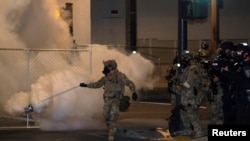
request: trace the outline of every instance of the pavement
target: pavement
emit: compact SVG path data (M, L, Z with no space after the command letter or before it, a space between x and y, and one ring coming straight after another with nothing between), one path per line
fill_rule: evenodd
M117 135L116 140L123 141L137 141L141 140L146 141L160 140L165 141L190 141L188 140L197 141L207 141L207 136L203 137L204 138L193 139L188 136L181 136L171 137L168 128L168 118L171 114L171 106L169 103L149 102L142 102L132 102L130 109L126 112L122 112L120 118L118 122L118 126L119 130ZM107 130L88 130L66 131L42 131L37 127L27 127L23 127L13 128L0 128L0 141L51 141L78 141L82 140L87 141L100 141L107 140ZM206 130L208 121L207 118L207 111L206 107L201 107L200 114L202 124Z
M207 141L207 136L200 138L193 139L189 136L178 136L172 137L169 132L168 125L169 120L168 118L171 114L171 105L168 103L163 103L145 102L141 102L136 104L136 107L133 107L128 113L124 113L118 123L118 127L122 130L119 136L123 136L132 138L143 139L155 140L174 141ZM201 106L200 110L201 124L202 124L205 131L206 132L207 132L208 118L208 112L206 107L202 106ZM134 112L138 114L143 114L142 111L140 113L138 110L140 106L142 106L149 111L151 111L151 116L153 117L148 116L148 118L146 112L145 114L140 116L144 116L144 118L138 116L138 118L134 118L137 117L132 113ZM129 119L128 114L134 115L135 116L130 118Z

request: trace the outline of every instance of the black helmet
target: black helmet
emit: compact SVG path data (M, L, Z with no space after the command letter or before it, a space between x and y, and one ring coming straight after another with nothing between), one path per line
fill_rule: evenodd
M247 45L249 44L243 43L239 43L241 44L237 44L235 49L236 51L249 52L250 50L249 46Z
M219 45L219 49L220 48L223 50L230 49L228 50L233 50L234 46L234 43L230 41L226 41L222 43Z
M220 58L230 59L232 56L232 51L233 51L235 47L233 42L229 41L225 41L227 42L224 42L220 44L218 49L217 52L220 56Z
M249 46L245 43L239 43L241 44L237 44L235 48L235 55L234 56L236 60L244 60L246 56L247 57L250 53L250 49Z

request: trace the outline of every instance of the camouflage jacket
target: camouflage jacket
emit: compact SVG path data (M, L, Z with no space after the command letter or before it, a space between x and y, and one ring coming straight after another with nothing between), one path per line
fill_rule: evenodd
M199 87L201 83L201 81L202 75L200 66L199 66L195 64L188 66L185 68L183 73L181 74L180 79L180 84L181 84L187 88L188 89L193 89L193 87L199 88Z
M180 76L180 83L183 87L182 92L183 92L182 99L182 103L185 107L188 103L191 104L199 104L200 100L200 96L198 91L200 90L201 81L202 81L201 67L195 64L193 64L191 65L186 67L184 71Z
M110 76L104 76L102 77L96 82L91 83L87 84L87 87L90 88L99 88L103 86L104 88L104 97L116 98L120 99L124 94L125 90L125 86L128 86L130 90L132 93L135 92L135 84L129 79L128 78L125 74L117 70Z

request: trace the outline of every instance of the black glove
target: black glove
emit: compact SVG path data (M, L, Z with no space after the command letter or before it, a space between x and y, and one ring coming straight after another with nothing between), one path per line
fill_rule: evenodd
M83 83L80 83L80 87L87 87L87 84Z
M133 102L134 101L136 101L138 97L136 92L135 91L132 95Z

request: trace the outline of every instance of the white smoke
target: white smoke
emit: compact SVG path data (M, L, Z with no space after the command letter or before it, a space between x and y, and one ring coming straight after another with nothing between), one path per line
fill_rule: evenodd
M103 64L103 60L114 59L117 61L119 70L124 73L135 83L137 90L144 88L152 89L156 78L151 78L154 70L154 65L148 60L144 58L139 54L131 55L127 55L123 52L115 49L111 49L104 45L91 45L85 49L91 50L91 58L88 58L84 52L80 52L79 56L75 59L73 63L68 61L64 54L59 53L55 54L49 54L42 52L33 55L30 61L37 62L28 67L33 71L38 70L43 73L36 73L35 78L30 87L30 91L23 90L19 80L26 81L14 74L16 70L21 71L25 68L25 63L21 63L15 59L4 54L0 54L1 62L1 77L8 87L1 87L1 104L4 104L4 109L9 115L17 116L24 113L24 108L30 104L34 107L34 112L31 113L33 118L41 129L46 130L60 130L83 129L96 129L105 128L102 115L103 97L103 88L96 89L80 88L79 83L83 82L88 83L96 81L102 76ZM63 20L55 17L54 12L59 9L57 5L56 1L46 0L26 0L21 1L9 0L6 2L1 2L1 11L0 16L3 17L0 28L7 36L0 35L0 39L3 43L0 48L40 48L70 48L72 40L68 32L68 26ZM52 56L58 60L62 60L59 65L48 59ZM92 72L90 72L89 64L86 63L91 61L92 67ZM131 95L130 91L126 88L126 95ZM17 58L25 58L25 55L21 55ZM77 65L82 63L81 68ZM10 18L5 15L11 15Z

